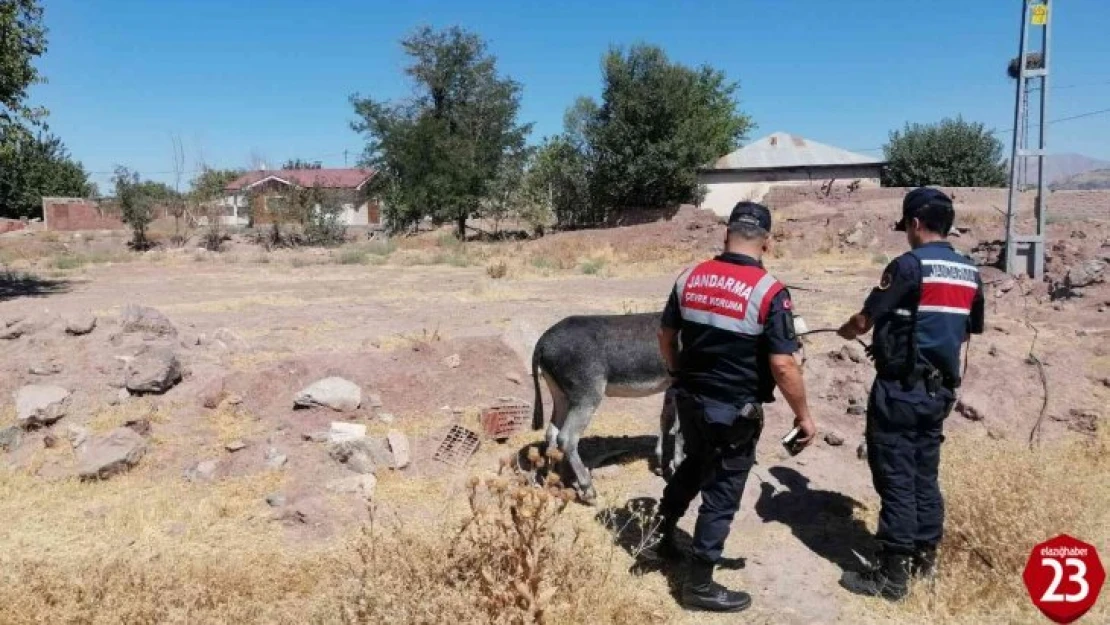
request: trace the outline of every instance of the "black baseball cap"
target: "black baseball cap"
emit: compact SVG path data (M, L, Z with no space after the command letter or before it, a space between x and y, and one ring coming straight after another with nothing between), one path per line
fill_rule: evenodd
M912 190L903 198L902 217L895 225L895 231L905 231L910 219L931 216L941 217L940 222L951 224L954 220L955 215L952 200L944 193L938 189L925 187L921 187Z
M754 226L770 232L772 222L770 210L766 206L753 202L747 201L743 201L736 204L732 210L727 223L730 231L736 229L742 226Z

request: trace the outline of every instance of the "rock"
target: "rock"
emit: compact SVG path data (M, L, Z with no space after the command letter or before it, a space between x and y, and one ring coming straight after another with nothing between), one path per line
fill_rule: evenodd
M211 481L215 479L220 468L220 463L215 460L206 460L198 463L185 471L185 478L189 481L194 482Z
M92 433L87 428L70 424L66 429L66 435L72 447L76 450L83 446L88 440Z
M458 354L453 354L447 357L442 361L445 366L453 369L457 368L461 366L461 356Z
M286 504L287 499L284 494L278 493L273 493L265 497L266 503L272 507L279 508Z
M519 374L513 373L507 373L505 377L509 381L515 384L521 384L521 378Z
M16 412L18 422L26 428L52 424L64 416L68 408L69 391L61 387L44 385L29 385L21 388L15 393Z
M97 322L97 317L90 312L86 311L74 315L66 319L66 323L65 332L70 335L79 336L89 334L95 329Z
M49 449L54 448L57 444L57 438L51 433L46 433L43 438L43 444L45 448Z
M265 455L266 465L268 469L275 470L281 469L288 463L288 457L280 452L278 449L270 447Z
M866 406L861 404L856 404L854 405L850 405L847 409L847 414L855 416L860 416L866 414Z
M387 413L381 413L378 418L384 423L389 424L394 423L395 419L394 415Z
M178 332L176 327L157 309L131 304L124 309L121 321L121 330L126 333L141 333L164 337L171 336L176 337Z
M123 427L115 429L103 436L91 438L78 452L78 475L84 479L104 479L127 470L136 465L147 450L147 441L130 428Z
M1069 418L1068 429L1083 433L1096 433L1098 429L1098 415L1094 412L1089 410L1075 409L1069 409Z
M23 433L23 429L15 425L0 429L0 451L10 452L15 450L21 445Z
M855 227L844 239L847 245L858 246L863 242L866 235L861 224L857 223Z
M1081 288L1105 281L1105 276L1107 263L1101 260L1095 259L1090 259L1078 265L1072 266L1065 277L1065 285L1069 288Z
M986 415L980 409L969 404L962 399L959 399L956 404L955 409L959 414L971 421L983 421Z
M841 446L845 443L845 439L838 434L834 432L829 432L824 435L824 440L828 445L836 447Z
M54 362L50 362L52 363L29 366L28 373L32 375L43 376L54 375L62 372L63 369L61 364Z
M328 377L320 380L301 390L294 399L294 408L327 407L337 411L353 411L360 406L362 399L361 389L354 383L340 377Z
M367 438L338 442L328 444L328 452L331 457L357 473L371 473L380 468L391 467L395 466L395 460L387 445L384 441Z
M406 435L400 431L394 430L390 430L387 435L387 440L389 448L392 454L394 463L393 468L398 469L402 469L408 466L411 461L410 443Z
M209 409L216 409L227 396L225 389L225 382L224 378L220 377L209 382L201 391L199 395L200 402L203 407Z
M382 399L380 395L375 393L368 396L368 404L370 408L374 409L383 408L383 403Z
M1010 278L1011 279L1006 279L998 285L998 291L1003 294L1007 293L1014 289L1017 285L1017 283L1014 279Z
M997 357L999 353L997 346L993 345L991 345L988 351L988 355L992 357Z
M48 328L54 323L56 317L46 312L40 314L24 317L16 317L5 326L0 328L0 339L6 339L10 340L30 335Z
M240 336L226 327L221 327L213 335L213 340L217 341L223 344L226 348L241 347L245 342Z
M992 427L987 429L987 435L990 439L995 440L1004 440L1006 437L1004 431Z
M364 474L345 477L328 482L326 486L327 490L334 493L349 494L358 494L368 499L372 498L376 487L376 478L371 474Z
M842 356L841 359L845 359L855 363L861 363L865 361L866 357L862 349L856 343L850 343L843 346L840 351Z
M867 448L866 441L862 441L858 446L856 452L857 458L861 460L867 460Z
M131 396L130 392L125 388L120 388L116 394L117 398L117 403L121 403L127 401Z
M367 426L363 424L343 422L332 422L327 437L327 441L333 443L339 443L361 439L366 437L367 430Z
M142 418L138 419L133 419L125 422L124 427L128 428L142 436L149 436L152 429L152 424L148 418Z
M163 347L147 347L128 364L126 383L126 389L136 393L163 393L181 381L183 374L181 365L176 355L171 349Z
M241 440L235 440L225 445L225 449L229 452L233 453L241 450L246 448L247 444Z
M243 398L240 396L235 394L231 394L227 396L225 401L230 405L235 406L239 405L243 402Z
M302 439L309 442L319 443L328 442L330 434L329 432L307 432L302 434Z

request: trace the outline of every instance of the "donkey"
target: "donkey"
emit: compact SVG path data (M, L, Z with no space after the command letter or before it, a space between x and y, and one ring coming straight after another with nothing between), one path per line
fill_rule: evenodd
M534 430L542 429L544 420L539 378L541 371L552 397L552 415L546 434L547 449L559 448L573 475L575 488L583 502L593 503L597 496L589 473L578 453L578 442L604 397L646 397L667 391L671 381L659 351L657 336L661 312L617 315L583 315L566 317L552 326L540 337L533 350L532 367L535 396L532 426ZM665 474L680 462L681 443L672 401L666 401L660 417L660 431L655 450L657 464ZM671 463L664 458L664 441L671 450Z

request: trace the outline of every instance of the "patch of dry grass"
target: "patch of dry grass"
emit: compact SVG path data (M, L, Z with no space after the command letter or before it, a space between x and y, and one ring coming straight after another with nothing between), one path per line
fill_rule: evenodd
M919 583L907 601L897 606L878 605L875 601L860 606L861 618L875 618L892 622L938 623L1043 623L1044 618L1031 603L1022 580L1022 572L1033 545L1065 532L1105 550L1110 544L1110 432L1104 430L1097 438L1062 441L1032 452L1019 443L958 439L945 446L941 478L947 502L946 537L940 553L940 575L934 589ZM1110 621L1110 602L1102 601L1084 619L1092 623Z

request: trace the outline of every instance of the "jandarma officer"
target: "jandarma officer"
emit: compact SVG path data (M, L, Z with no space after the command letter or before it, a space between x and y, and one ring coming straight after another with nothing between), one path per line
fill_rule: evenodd
M772 402L776 381L796 417L803 446L812 441L817 429L809 414L801 370L792 355L799 349L793 325L791 300L786 288L763 268L761 258L770 245L771 214L765 206L743 201L734 208L729 218L724 253L683 273L677 280L664 311L659 336L661 353L674 379L675 400L686 456L665 488L659 511L662 537L658 549L665 558L681 556L674 544L675 526L699 491L703 497L693 536L692 562L681 596L685 607L717 611L738 611L749 607L752 598L746 593L729 590L713 581L713 569L719 560L755 456L755 448L763 427L762 403Z
M896 600L906 596L911 576L931 577L935 571L937 546L942 536L944 505L937 477L944 421L952 409L961 380L960 357L962 343L984 329L984 296L979 272L971 260L955 251L946 238L955 218L951 198L935 188L917 188L905 195L897 230L905 232L912 250L890 262L859 313L851 317L839 330L840 337L851 340L874 328L871 354L877 371L868 402L866 430L868 461L881 507L876 539L880 546L876 566L866 571L845 573L840 584L854 593Z

